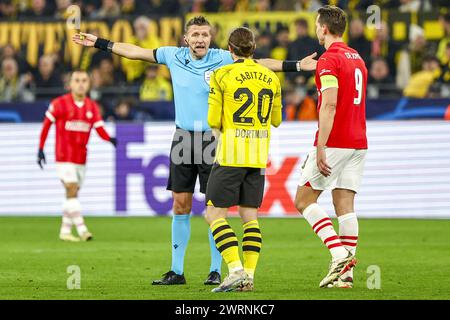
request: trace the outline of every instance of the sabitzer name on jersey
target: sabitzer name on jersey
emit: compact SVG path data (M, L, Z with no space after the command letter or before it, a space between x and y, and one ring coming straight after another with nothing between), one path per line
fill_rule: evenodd
M257 130L237 129L235 129L235 137L238 138L268 138L268 130L264 129Z
M247 72L241 73L239 77L237 76L236 75L235 80L242 84L247 80L253 80L251 79L260 80L267 83L269 85L271 84L272 80L272 78L268 76L268 75L261 72L257 72L256 71L252 72Z

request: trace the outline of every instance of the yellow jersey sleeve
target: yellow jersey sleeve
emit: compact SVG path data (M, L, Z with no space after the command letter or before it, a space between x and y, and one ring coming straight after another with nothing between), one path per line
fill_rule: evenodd
M282 101L281 90L281 86L278 82L276 92L274 97L272 114L271 119L271 123L274 127L278 127L281 124L282 120Z
M223 90L218 81L217 80L218 71L216 71L211 74L210 83L210 89L208 101L209 106L208 113L208 125L212 128L221 129L222 125L223 101Z

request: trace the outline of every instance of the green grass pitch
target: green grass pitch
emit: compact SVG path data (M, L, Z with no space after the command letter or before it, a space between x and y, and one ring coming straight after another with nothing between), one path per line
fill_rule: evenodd
M170 269L170 231L171 221L170 217L146 218L86 218L87 223L95 238L91 243L63 243L57 239L61 218L21 218L5 217L0 219L0 299L333 299L450 299L450 220L360 220L360 237L357 255L359 262L355 271L355 289L319 289L318 284L327 271L329 260L328 252L303 219L285 219L271 218L261 219L260 223L263 234L263 247L256 275L255 292L210 294L211 287L202 284L209 270L209 250L206 224L200 217L192 218L191 238L186 257L185 271L187 286L151 286L151 281ZM67 268L71 265L78 265L81 271L81 290L67 290ZM367 289L367 267L375 264L381 269L381 289ZM230 221L238 236L242 235L240 220L231 217Z

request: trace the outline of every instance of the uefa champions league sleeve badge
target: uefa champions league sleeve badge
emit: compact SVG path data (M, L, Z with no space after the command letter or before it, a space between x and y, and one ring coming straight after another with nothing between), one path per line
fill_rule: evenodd
M205 82L209 85L208 86L210 85L210 81L211 75L213 72L212 70L208 70L204 72L204 78Z

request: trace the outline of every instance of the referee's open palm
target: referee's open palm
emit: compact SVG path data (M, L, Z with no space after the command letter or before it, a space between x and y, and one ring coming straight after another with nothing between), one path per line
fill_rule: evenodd
M81 32L76 34L72 37L72 41L80 45L81 45L89 47L93 47L97 39L97 36L90 34Z

